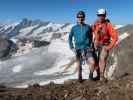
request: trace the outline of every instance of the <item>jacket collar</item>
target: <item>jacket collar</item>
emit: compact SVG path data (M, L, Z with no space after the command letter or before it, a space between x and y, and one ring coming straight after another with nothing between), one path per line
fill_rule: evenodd
M77 26L84 26L85 24L86 23L80 24L77 23Z

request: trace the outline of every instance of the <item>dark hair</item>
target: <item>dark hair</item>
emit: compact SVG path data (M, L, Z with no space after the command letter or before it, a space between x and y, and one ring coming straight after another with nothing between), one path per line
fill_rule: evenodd
M80 14L81 15L85 18L85 12L83 11L79 11L77 14L77 18Z

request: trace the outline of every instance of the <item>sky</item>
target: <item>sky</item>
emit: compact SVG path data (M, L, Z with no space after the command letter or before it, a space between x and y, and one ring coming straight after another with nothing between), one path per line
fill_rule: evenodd
M133 24L133 12L132 14L133 6L133 0L0 0L0 20L13 20L15 21L20 20L23 18L36 19L40 19L46 21L50 21L58 23L68 23L66 22L75 23L76 21L76 13L80 10L81 10L85 11L86 15L86 23L91 23L95 21L97 17L96 16L96 11L100 8L105 8L107 11L107 17L115 24Z

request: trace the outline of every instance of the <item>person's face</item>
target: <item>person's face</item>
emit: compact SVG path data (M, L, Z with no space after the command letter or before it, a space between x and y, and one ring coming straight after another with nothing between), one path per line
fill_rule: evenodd
M97 15L98 17L99 22L103 22L104 21L106 16L104 15Z
M77 18L77 22L80 24L84 23L85 18L84 17L83 15L78 15Z

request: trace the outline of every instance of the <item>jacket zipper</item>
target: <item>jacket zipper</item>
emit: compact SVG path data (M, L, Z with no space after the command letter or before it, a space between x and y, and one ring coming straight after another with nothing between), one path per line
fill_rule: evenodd
M83 26L81 24L81 28L80 39L80 43L82 39L82 33L83 35L82 31L83 32L82 28Z

